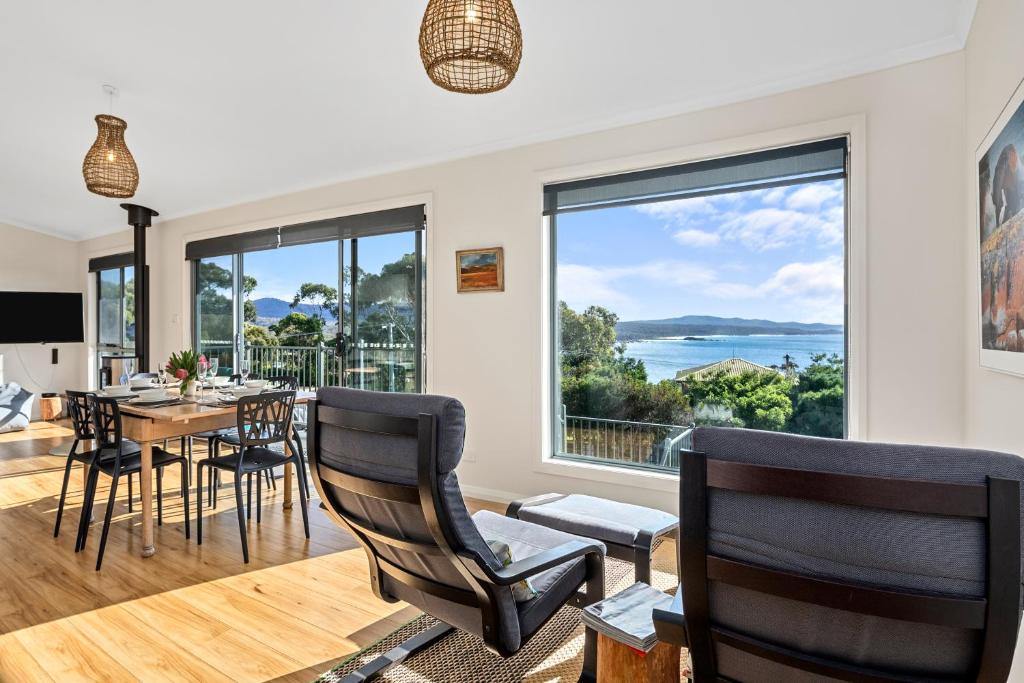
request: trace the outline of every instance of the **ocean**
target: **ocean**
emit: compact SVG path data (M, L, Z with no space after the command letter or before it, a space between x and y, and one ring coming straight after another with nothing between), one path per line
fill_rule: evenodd
M673 379L678 370L707 364L733 357L737 357L766 366L783 364L783 355L789 354L801 369L809 365L812 354L823 353L844 355L844 334L828 334L824 335L760 335L738 336L717 335L702 337L703 341L672 338L629 342L626 346L625 357L643 360L647 370L649 381L656 382L665 379Z

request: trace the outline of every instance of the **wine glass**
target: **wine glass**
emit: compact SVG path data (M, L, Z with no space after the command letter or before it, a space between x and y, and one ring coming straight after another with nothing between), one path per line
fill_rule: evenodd
M134 373L134 368L135 358L124 358L122 361L122 365L123 371L119 381L123 385L129 385L131 378Z
M239 368L239 372L241 379L242 385L246 382L249 376L251 369L251 365L249 360L245 359L240 361Z
M209 369L209 362L204 360L199 360L197 363L197 375L200 393L200 403L205 399L205 384Z

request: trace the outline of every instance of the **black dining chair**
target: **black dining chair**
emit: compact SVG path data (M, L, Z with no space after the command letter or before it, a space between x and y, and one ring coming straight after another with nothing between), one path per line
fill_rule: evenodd
M298 377L291 375L266 377L267 390L290 391L297 391L299 386ZM295 422L293 414L293 423L290 436L288 441L293 453L297 453L300 462L305 462L305 455L302 443L305 438L303 432ZM221 444L227 445L236 449L240 446L236 428L228 428L211 443L211 452ZM300 485L305 487L307 499L309 496L309 481L304 465L301 469ZM276 490L276 476L272 469L264 472L268 486ZM216 489L211 490L210 506L216 507ZM283 444L273 444L272 449L284 453ZM305 413L303 409L303 418ZM304 427L304 421L301 426Z
M295 391L272 391L238 399L237 415L238 451L231 454L213 457L200 461L197 465L197 543L202 545L202 468L206 467L233 473L236 505L244 562L249 562L246 526L246 507L243 503L242 488L242 476L247 476L248 515L251 519L252 501L252 475L256 474L257 524L261 522L260 488L261 480L260 475L267 470L290 463L299 468L303 467L297 454L286 455L271 448L273 444L283 443L289 436L295 400ZM299 492L305 537L309 538L307 502L304 486L299 485Z
M187 442L190 476L192 471L193 439L205 439L207 443L207 457L212 457L218 454L218 438L236 433L236 427L228 427L196 433L187 437ZM219 484L219 472L211 468L208 473L210 478L208 485L209 505L216 508L215 491ZM239 387L242 378L242 374L231 374L229 378L229 382Z
M67 412L71 420L74 433L74 440L67 458L54 529L54 538L58 537L62 519L62 515L66 500L66 495L72 467L76 462L88 466L92 461L95 454L93 449L79 452L78 448L82 441L92 441L94 437L90 413L89 400L90 392L67 390L66 395ZM133 442L124 441L124 452L129 455L140 451L140 447ZM87 504L83 499L83 510Z
M142 462L140 453L129 447L133 443L122 438L122 419L118 403L115 399L102 398L90 393L88 398L96 446L89 464L89 475L76 552L85 548L100 471L111 478L110 488L96 564L97 571L101 568L115 501L118 482L121 476L141 473ZM185 537L190 539L189 506L187 476L187 459L182 455L175 455L155 445L152 449L152 466L156 473L157 485L157 523L162 526L162 475L165 467L176 464L181 467L181 490L185 521Z

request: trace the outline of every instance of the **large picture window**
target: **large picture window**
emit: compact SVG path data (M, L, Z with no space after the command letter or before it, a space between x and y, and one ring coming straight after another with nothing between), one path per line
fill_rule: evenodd
M557 457L670 471L678 470L680 450L688 448L693 426L703 424L761 429L842 438L846 433L846 139L835 139L667 168L546 186L545 207L552 243L553 454Z

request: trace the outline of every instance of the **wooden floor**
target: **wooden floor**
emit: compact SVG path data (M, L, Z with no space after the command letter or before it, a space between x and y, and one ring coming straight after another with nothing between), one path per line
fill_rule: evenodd
M282 510L282 488L264 494L262 524L248 523L251 564L243 564L231 488L223 489L217 509L204 514L204 545L196 546L194 514L192 541L184 540L181 499L174 493L179 481L170 468L165 479L164 525L156 528L157 554L148 560L140 557L139 508L129 515L126 496L120 494L101 572L94 571L100 526L95 524L85 552L74 554L74 540L81 502L82 478L78 466L73 473L59 539L52 535L65 459L46 454L71 435L69 428L35 422L27 432L0 435L0 681L290 681L309 682L347 655L379 639L419 613L402 603L390 605L375 598L370 590L365 554L350 536L335 526L313 500L309 504L311 539L304 538L297 494L293 510ZM109 480L102 476L94 515L101 520Z

